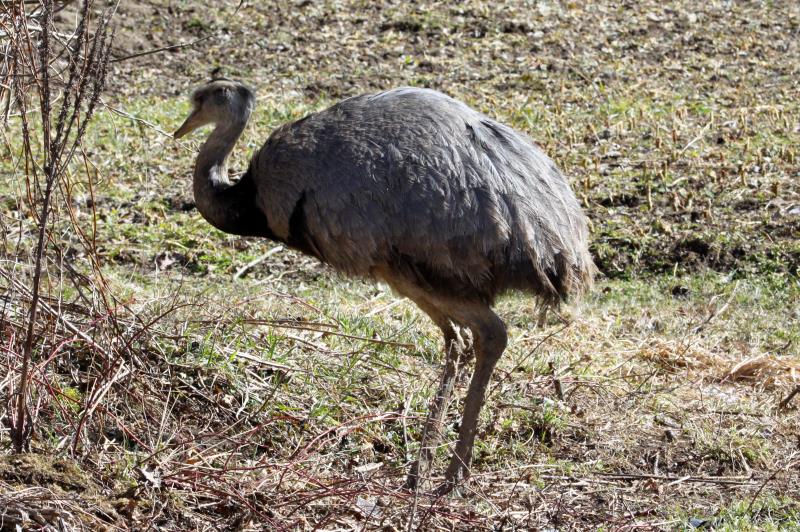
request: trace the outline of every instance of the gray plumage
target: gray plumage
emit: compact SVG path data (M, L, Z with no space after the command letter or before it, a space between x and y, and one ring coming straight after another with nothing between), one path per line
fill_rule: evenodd
M257 177L258 206L266 215L274 232L285 239L290 235L289 222L299 199L304 196L305 237L323 261L344 272L367 277L375 265L390 264L411 274L435 291L440 283L464 297L478 297L490 303L498 293L510 288L526 289L551 300L566 296L581 286L591 261L586 251L587 231L582 211L563 177L551 160L525 136L479 113L460 102L432 90L403 88L372 95L358 96L276 130L254 159L251 170Z
M448 353L448 365L422 440L435 438L452 389L452 378L470 349L459 329L472 330L477 367L468 395L481 395L466 406L464 423L474 426L463 428L442 492L449 490L467 470L476 422L489 376L505 345L505 328L490 308L498 294L516 288L533 294L552 305L586 290L595 270L587 248L587 222L566 180L553 163L528 137L441 93L429 89L403 88L354 97L277 129L254 156L248 170L236 184L227 180L226 159L246 123L255 102L252 93L239 83L217 79L194 93L195 110L176 134L176 138L208 122L218 125L197 157L194 190L199 211L214 225L231 233L269 237L311 254L345 274L381 279L415 301L443 329ZM422 465L414 464L408 485L416 486Z

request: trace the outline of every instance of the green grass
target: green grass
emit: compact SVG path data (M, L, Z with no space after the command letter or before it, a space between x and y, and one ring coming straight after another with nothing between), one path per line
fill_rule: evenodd
M713 530L723 532L753 532L757 531L772 532L795 530L800 528L800 511L797 500L785 497L769 496L735 502L721 508L713 515L696 514L690 511L682 510L676 512L676 520L682 524L674 528L677 530Z
M578 308L563 308L568 326L551 314L541 330L532 300L514 292L497 303L510 332L510 343L489 389L475 451L473 478L463 499L435 500L422 494L418 514L430 516L424 526L613 529L642 522L656 528L688 529L692 517L717 530L790 530L799 527L797 503L786 496L800 489L792 456L796 450L797 404L782 412L776 406L794 385L791 369L800 365L796 123L800 112L789 78L770 69L792 70L791 54L784 57L750 35L776 25L796 28L797 16L731 5L731 15L765 23L744 33L724 25L714 9L678 4L665 20L681 23L688 14L711 10L702 22L717 50L686 51L679 66L659 44L700 38L695 30L661 31L662 23L610 8L601 15L618 46L584 24L591 19L579 3L521 11L514 1L491 7L478 2L453 7L406 4L290 7L279 20L266 7L247 6L245 15L227 20L226 32L239 44L223 49L239 76L259 89L258 107L230 166L238 172L277 126L361 91L410 84L435 86L528 133L563 167L592 221L592 250L605 275ZM401 301L386 286L348 279L284 248L235 278L244 266L276 247L274 243L225 235L206 224L190 204L192 162L205 131L178 143L169 136L190 109L173 85L204 77L217 48L188 49L163 64L137 66L137 75L117 82L112 106L137 119L103 108L91 126L85 144L93 178L93 207L82 161L71 170L69 195L60 188L50 251L71 250L71 265L96 283L85 244L66 217L66 204L73 206L79 228L94 243L103 276L126 327L162 316L137 345L136 377L111 389L89 438L74 459L91 471L111 502L129 496L141 509L160 504L174 529L217 525L251 507L269 508L279 522L322 524L332 514L344 520L356 514L359 499L379 500L385 526L405 527L413 502L398 489L407 462L415 457L428 402L439 375L441 340L435 327L408 301ZM64 358L48 375L61 386L63 412L44 412L37 451L54 454L86 396L86 361ZM21 227L30 236L32 217L16 200L25 195L14 121L0 145L4 228ZM219 26L218 12L179 14L174 26L192 33ZM46 279L46 294L80 303L80 291L61 279L53 264ZM21 256L17 269L23 277L31 239L4 239L5 257ZM156 491L140 473L141 467L176 481ZM445 422L445 438L452 442L457 432L456 400ZM204 466L205 486L185 472ZM438 474L449 452L444 446L437 453ZM712 72L740 81L707 81ZM753 47L747 60L728 52ZM648 4L649 13L665 15L659 4ZM87 316L75 315L81 326L91 326Z

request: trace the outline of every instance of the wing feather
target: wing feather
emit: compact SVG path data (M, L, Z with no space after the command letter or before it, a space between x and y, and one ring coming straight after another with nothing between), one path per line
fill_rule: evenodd
M549 158L527 137L440 93L424 89L403 88L372 95L355 97L275 131L254 160L261 204L277 236L288 235L290 210L302 194L306 194L306 225L325 260L338 269L357 275L369 275L373 266L386 263L399 255L438 275L462 279L493 294L508 288L529 288L553 300L579 288L590 279L593 267L588 254L586 220L567 182Z

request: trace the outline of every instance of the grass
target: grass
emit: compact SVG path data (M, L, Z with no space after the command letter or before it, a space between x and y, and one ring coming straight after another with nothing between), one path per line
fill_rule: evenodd
M744 531L778 531L789 530L795 527L799 518L796 502L791 499L778 497L762 497L720 508L714 516L706 517L700 517L692 516L691 512L679 511L676 516L680 522L689 523L690 528L701 529L711 529L723 532Z
M268 6L206 8L189 1L155 16L120 17L118 56L138 50L132 36L142 25L180 41L223 28L230 39L211 39L196 47L117 64L107 108L98 114L85 145L93 179L90 191L84 167L75 167L54 225L47 290L68 316L113 349L100 333L105 317L80 310L89 301L111 293L130 376L115 380L72 451L75 424L93 395L92 379L107 362L83 342L71 342L42 374L56 400L48 403L44 384L38 393L43 405L34 446L38 462L14 466L12 455L0 457L0 495L10 497L26 488L43 489L43 500L68 496L85 526L192 528L388 529L405 527L412 513L420 529L689 529L695 525L718 530L789 530L800 527L796 401L779 411L800 370L800 306L797 148L800 119L796 86L799 13L791 5L648 3L624 12L611 5L539 4L533 8L471 1L461 5L347 2ZM538 330L532 301L511 293L497 305L510 330L509 347L492 382L475 451L474 476L462 498L416 500L399 489L406 464L415 456L424 414L440 368L440 337L426 317L382 286L341 277L318 264L269 242L231 237L209 227L192 207L189 174L201 135L176 143L168 135L187 113L186 89L205 77L210 57L259 89L259 108L231 163L240 170L273 128L357 92L405 84L432 86L450 93L533 136L565 171L592 220L592 251L604 275L565 327L553 316ZM30 227L13 120L1 148L4 259L24 280ZM43 321L42 357L55 348L45 339L65 334L59 321ZM55 260L63 256L92 283L74 286ZM446 419L446 438L456 437L457 404ZM67 205L92 245L87 247L68 218ZM14 324L16 307L6 305L3 317ZM58 471L67 455L79 470ZM3 349L13 353L15 339L8 336ZM8 294L21 293L3 277ZM108 290L94 290L100 274ZM448 449L437 453L440 472ZM3 428L0 449L9 445Z

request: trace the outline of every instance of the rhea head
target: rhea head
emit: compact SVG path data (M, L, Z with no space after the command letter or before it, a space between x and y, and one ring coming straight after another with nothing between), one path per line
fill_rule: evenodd
M220 126L232 126L243 129L251 114L255 103L255 94L242 83L224 78L216 78L194 91L191 97L193 108L191 113L174 134L174 138L178 139L207 124L214 124Z

